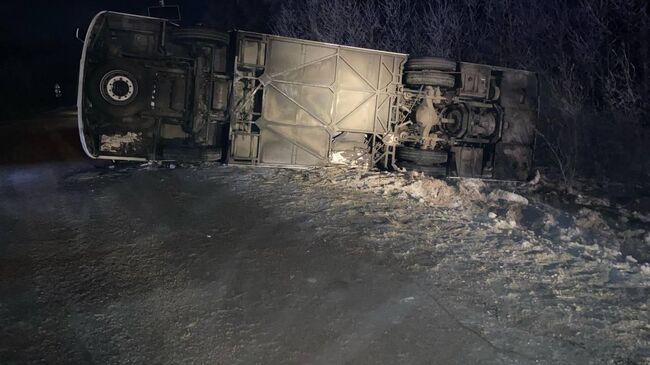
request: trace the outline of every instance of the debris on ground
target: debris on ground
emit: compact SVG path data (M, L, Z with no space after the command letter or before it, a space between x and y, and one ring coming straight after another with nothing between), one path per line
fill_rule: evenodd
M499 200L525 205L529 203L526 198L518 194L498 189L491 192L490 193L487 198L491 201L499 201Z
M587 208L583 208L578 211L577 216L575 221L577 227L588 230L608 230L609 228L608 224L604 220L601 214L593 210Z
M347 150L334 152L331 157L330 162L335 165L345 165L354 168L361 168L367 170L372 166L372 157L366 150L362 149L358 149L354 150Z
M199 182L229 187L242 199L252 199L259 208L283 213L260 218L272 221L272 228L288 226L296 236L292 244L335 251L348 250L357 258L372 258L399 268L409 275L426 278L426 284L417 292L431 295L445 304L458 321L490 341L492 347L522 351L543 363L575 363L561 356L581 351L599 361L614 363L650 363L650 309L647 301L650 288L650 234L633 212L611 200L609 205L584 193L581 199L552 189L540 182L534 189L475 180L439 180L416 173L393 173L336 167L310 170L200 166L155 169L150 165L124 173L118 168L93 176L66 180L69 185L93 186L100 202L113 197L102 192L119 191L126 195L123 183L113 184L115 177L175 183L173 198L197 205L194 210L209 218L215 202L204 198L204 189L189 189ZM318 275L291 272L289 278L298 278L315 288L324 283ZM157 202L155 191L169 184L140 184L147 187L148 201ZM228 232L211 231L207 225L200 235L210 238L210 245ZM630 222L624 223L615 217L625 211ZM255 255L247 250L245 260L254 260ZM275 246L258 250L270 255ZM332 298L344 302L333 288ZM419 299L402 301L418 305ZM194 261L206 256L199 251ZM197 223L192 221L184 223L190 228ZM173 234L194 234L190 230ZM412 295L400 295L397 302ZM164 225L156 229L166 232ZM147 235L143 239L157 241ZM150 209L145 203L140 209Z
M459 196L464 199L470 201L479 202L483 202L487 200L487 199L483 191L486 189L486 185L482 180L478 179L461 179L458 184Z
M632 252L624 253L624 240L618 232L623 227L612 227L597 208L608 208L608 200L582 195L580 202L595 205L589 208L574 203L576 212L544 203L545 186L536 185L535 190L513 187L513 192L504 190L499 183L491 184L479 180L465 179L459 181L439 180L413 173L391 174L376 172L350 173L327 170L310 172L322 178L327 183L315 187L310 179L300 181L300 188L328 196L344 194L340 188L372 192L384 198L391 206L390 210L371 213L383 222L368 239L374 249L388 250L405 262L409 270L430 270L437 281L449 281L445 288L455 292L464 287L457 295L476 298L477 303L492 303L489 310L499 314L498 320L547 336L561 336L572 343L579 343L599 358L626 361L650 362L650 318L647 303L647 293L650 288L649 268L642 257L640 245ZM331 212L350 209L367 210L377 203L372 201L343 202L336 199L328 203ZM636 235L637 243L644 243L644 252L650 252L645 242L650 236ZM491 335L484 323L479 325L487 336Z

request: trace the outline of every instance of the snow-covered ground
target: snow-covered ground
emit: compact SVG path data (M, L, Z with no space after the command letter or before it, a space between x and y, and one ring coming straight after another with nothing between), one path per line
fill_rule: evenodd
M308 170L207 166L140 166L94 169L62 175L59 168L23 167L2 170L0 212L2 221L0 261L0 362L57 361L65 359L80 363L252 363L583 363L650 364L650 267L646 261L650 240L646 213L595 196L561 193L542 179L535 184L498 183L475 180L439 180L412 173L387 173L337 167Z
M363 216L373 225L358 227L368 234L362 243L369 252L397 257L405 269L429 273L434 286L452 300L447 304L474 313L463 320L504 348L516 348L516 337L502 335L502 328L525 331L544 338L553 338L584 349L600 359L617 363L650 363L650 263L641 261L650 250L650 231L630 228L630 220L645 224L647 215L620 207L616 211L620 224L609 225L597 209L604 207L615 208L608 200L575 194L574 213L544 203L546 194L556 194L557 190L540 181L536 184L490 183L470 179L443 181L412 173L399 174L332 168L305 172L272 170L252 175L252 180L275 181L280 178L294 182L293 188L311 197L301 203L307 206L326 203L326 215ZM640 257L621 254L621 248L632 243ZM367 199L365 193L375 194L379 199Z

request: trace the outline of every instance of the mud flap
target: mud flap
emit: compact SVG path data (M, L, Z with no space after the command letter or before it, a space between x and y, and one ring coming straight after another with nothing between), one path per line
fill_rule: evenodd
M483 148L467 147L458 146L452 148L457 175L459 177L469 177L471 178L483 176Z

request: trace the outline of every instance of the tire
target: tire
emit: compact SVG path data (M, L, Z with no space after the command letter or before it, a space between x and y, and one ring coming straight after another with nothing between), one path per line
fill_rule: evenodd
M183 27L175 30L172 36L173 39L181 42L190 43L198 41L203 41L213 43L217 43L226 46L229 44L230 38L229 34L225 32L221 32L213 29L201 27Z
M457 62L449 59L436 57L412 57L406 62L405 67L406 70L418 71L427 70L452 71L455 71L457 66Z
M105 65L91 71L86 82L86 86L87 96L95 107L113 117L123 117L136 114L148 108L151 100L152 81L144 69L132 63L121 61L110 61ZM118 90L117 86L122 86L121 90Z
M406 162L397 162L398 166L410 171L416 171L421 172L428 176L435 177L442 177L447 176L447 170L446 166L442 165L434 166L423 166Z
M452 75L445 74L437 72L423 71L415 71L411 72L406 72L405 83L409 85L421 85L438 86L446 88L453 88L455 85L455 77Z
M418 149L413 147L398 147L396 152L396 156L398 160L406 161L417 165L424 166L429 166L437 164L443 164L448 162L448 153L446 152L427 150Z

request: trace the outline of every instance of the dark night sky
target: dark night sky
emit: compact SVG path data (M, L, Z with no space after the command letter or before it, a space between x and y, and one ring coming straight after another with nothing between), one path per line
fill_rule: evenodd
M61 1L33 0L17 1L13 0L3 3L0 13L0 94L3 98L0 106L4 111L15 109L17 115L28 107L34 110L74 104L78 64L82 44L74 38L74 34L77 27L85 29L95 14L103 10L108 10L147 15L147 7L159 5L157 0L73 0ZM265 32L269 30L267 23L270 14L278 3L278 0L167 0L166 5L180 5L183 25L201 23L226 30L234 28ZM54 100L52 88L56 81L63 86L64 94L63 100Z
M157 0L101 0L89 1L79 0L57 1L35 0L11 1L3 4L1 14L2 20L0 24L3 41L19 42L25 45L30 45L48 43L57 43L70 44L76 27L86 27L93 15L102 10L109 10L146 15L148 6L157 5ZM276 1L268 0L166 0L167 5L180 5L184 23L190 24L197 23L219 23L224 28L236 27L257 28L249 30L266 30L267 12Z

